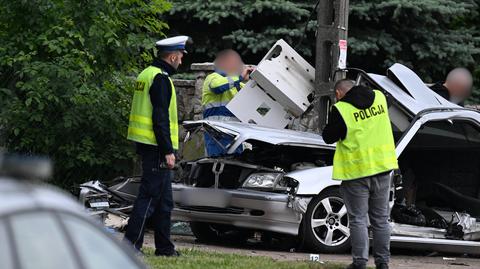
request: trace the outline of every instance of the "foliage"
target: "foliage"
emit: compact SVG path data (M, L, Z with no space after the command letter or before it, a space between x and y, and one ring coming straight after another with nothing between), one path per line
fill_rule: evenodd
M349 66L361 68L371 72L383 73L392 63L401 62L413 68L427 82L442 81L449 70L457 66L465 66L472 70L477 69L477 83L480 83L480 71L475 64L480 54L480 23L478 14L480 0L350 0L349 47ZM231 47L240 51L247 63L257 63L276 40L282 38L294 46L301 37L305 24L316 1L287 0L236 1L172 0L174 6L170 13L168 20L173 31L193 36L194 42L192 61L211 61L215 52L222 48ZM314 33L316 21L309 21L307 36L298 50L311 62L315 41ZM480 88L475 92L480 98Z
M349 64L365 66L370 70L379 72L397 61L413 68L428 81L443 79L447 71L457 66L466 66L473 67L474 61L473 56L480 54L478 46L480 36L476 36L472 25L466 25L461 21L466 17L478 15L475 10L476 6L473 0L426 0L422 1L406 0L355 0L352 5L350 21L352 26L350 32L351 51L352 56ZM365 59L369 59L368 63Z
M172 32L187 34L193 37L194 43L192 48L193 62L211 61L217 51L232 47L242 52L245 62L252 63L258 62L277 39L283 38L292 45L303 35L303 29L313 7L313 1L263 0L250 0L240 1L228 0L224 1L182 0L172 0L173 7L167 20L172 27ZM315 44L306 42L300 49L307 56L311 56ZM314 23L310 23L308 28L311 40L313 39Z
M1 135L7 150L32 154L44 154L52 157L56 165L55 182L65 187L88 177L99 177L106 178L131 170L133 153L132 147L125 139L133 77L152 57L154 40L162 37L167 25L158 19L158 15L168 10L171 5L164 0L111 0L99 1L77 0L25 0L13 1L1 0L0 35L0 123Z
M249 256L234 254L227 254L189 249L185 249L181 250L182 256L173 258L169 257L155 257L153 254L153 250L147 248L145 259L147 264L153 269L161 268L170 269L192 269L196 268L211 269L221 268L224 269L248 269L252 268L273 269L336 269L345 268L345 265L329 263L321 264L323 263L304 261L277 261L267 257Z
M475 104L480 104L480 65L478 64L480 61L480 55L478 54L474 56L475 61L474 76L475 80L474 84L477 90L473 92L473 96L470 101ZM480 35L480 0L475 0L475 2L477 6L477 11L476 16L471 16L465 19L465 23L469 25L473 25L475 30L475 36L477 39ZM480 47L480 46L477 45L477 47Z

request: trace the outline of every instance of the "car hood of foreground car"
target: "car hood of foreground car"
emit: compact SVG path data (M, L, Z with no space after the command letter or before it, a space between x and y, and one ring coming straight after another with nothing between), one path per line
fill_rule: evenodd
M222 121L201 120L197 121L187 121L182 124L187 130L191 132L199 128L203 128L210 134L216 133L220 135L229 136L232 140L229 147L236 146L244 142L251 141L259 141L274 145L295 146L314 148L323 148L334 149L336 146L326 144L321 135L313 133L282 129L281 130L257 125L231 121Z

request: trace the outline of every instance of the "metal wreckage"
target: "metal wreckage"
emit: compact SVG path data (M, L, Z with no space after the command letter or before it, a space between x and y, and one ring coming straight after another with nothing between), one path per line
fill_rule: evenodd
M242 122L193 121L182 124L189 133L184 146L192 151L203 152L203 135L207 133L224 148L225 154L220 157L197 157L181 163L173 188L175 207L172 216L176 220L189 222L194 235L200 239L210 241L230 236L247 238L255 231L281 236L288 235L296 237L310 249L322 252L343 252L349 248L349 233L346 209L338 189L340 182L332 180L332 163L335 146L327 145L319 134L284 129L292 120L301 116L312 105L315 69L281 39L270 50L251 75L252 79L227 106ZM360 84L380 90L387 96L389 111L396 143L396 150L403 176L397 172L390 196L392 237L392 246L415 248L434 251L480 254L480 203L480 113L451 103L429 89L413 71L400 64L395 64L387 70L386 75L372 74L356 69L348 69L348 76ZM140 183L140 177L121 177L109 182L90 181L81 185L80 200L92 213L103 217L105 224L119 228L125 225Z

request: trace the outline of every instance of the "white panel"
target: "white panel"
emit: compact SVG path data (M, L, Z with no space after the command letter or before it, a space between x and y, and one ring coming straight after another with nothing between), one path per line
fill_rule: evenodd
M315 69L306 61L292 48L283 40L276 41L276 43L257 66L256 70L250 75L258 84L263 89L275 99L280 104L288 110L294 117L299 117L310 105L308 97L314 90Z
M289 123L292 118L279 103L274 100L269 96L252 80L247 83L237 95L228 103L227 107L241 122L256 124L263 126L282 129Z

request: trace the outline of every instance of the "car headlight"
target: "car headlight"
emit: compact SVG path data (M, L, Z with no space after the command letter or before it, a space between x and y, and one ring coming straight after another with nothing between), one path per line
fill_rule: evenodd
M283 173L256 173L252 174L247 178L243 184L243 187L246 188L265 189L272 190L287 190L287 186L282 186L283 184L282 183Z

